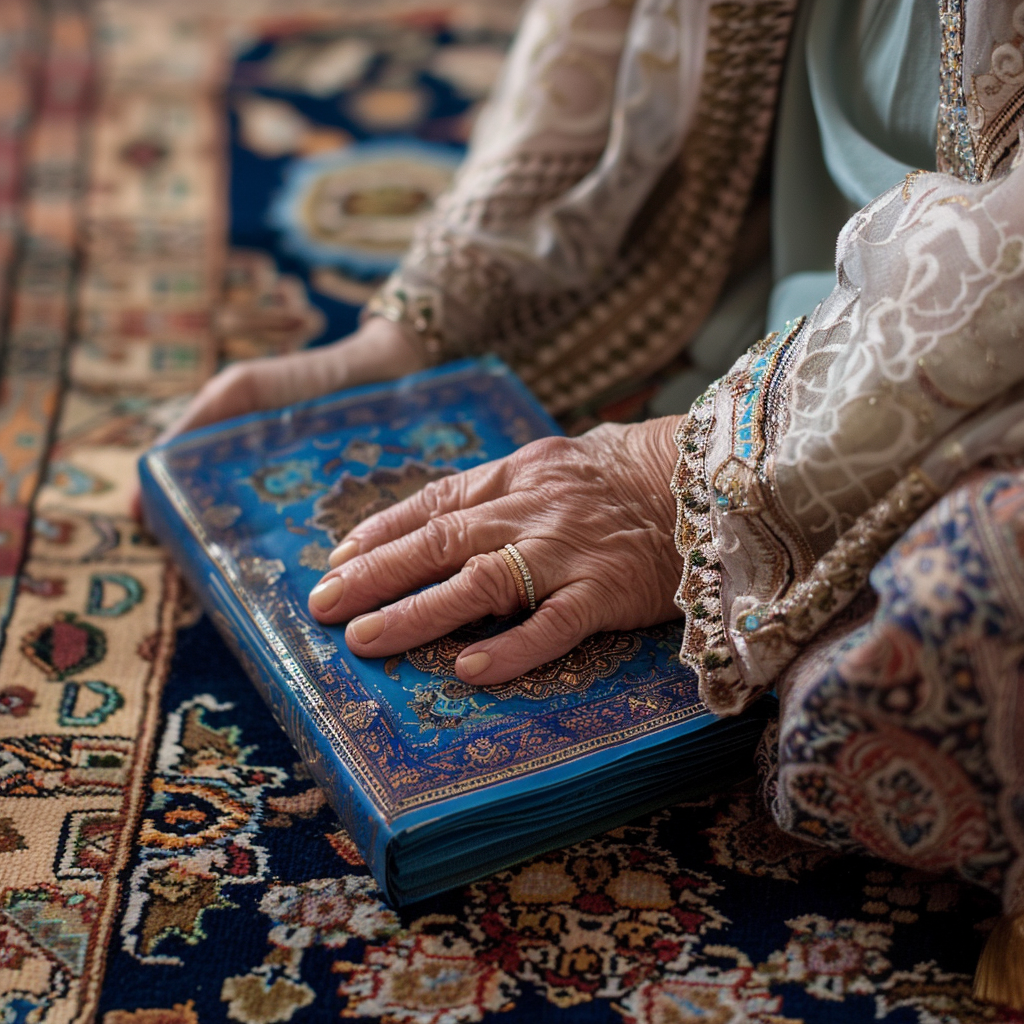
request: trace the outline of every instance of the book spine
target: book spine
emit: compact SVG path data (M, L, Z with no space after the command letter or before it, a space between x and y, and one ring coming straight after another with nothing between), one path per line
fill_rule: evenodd
M207 550L192 536L148 464L148 456L140 460L142 502L147 525L170 552L225 642L241 664L280 727L284 731L337 814L388 899L395 902L387 876L388 848L393 833L381 814L370 805L350 773L333 752L330 743L301 702L269 644L263 638L225 580L219 566Z

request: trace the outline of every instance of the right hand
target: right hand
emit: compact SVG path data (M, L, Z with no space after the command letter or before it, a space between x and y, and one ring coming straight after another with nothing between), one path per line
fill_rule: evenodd
M527 620L501 634L471 645L460 652L454 670L462 681L484 686L502 683L566 654L594 632L643 628L679 617L673 599L683 567L675 546L676 504L668 486L679 453L673 439L681 417L667 417L629 425L605 424L577 438L545 438L524 446L512 455L430 483L417 494L358 524L330 554L332 567L310 594L309 611L320 623L348 623L345 642L358 657L385 657L414 648L488 615L506 616L523 606L513 575L500 552L506 543L514 543L529 568L538 608Z
M272 410L346 388L396 378L425 368L426 360L418 347L402 327L381 317L372 317L350 336L331 344L282 356L252 359L232 364L208 380L192 400L181 417L165 430L155 443L162 443L184 432L248 413Z

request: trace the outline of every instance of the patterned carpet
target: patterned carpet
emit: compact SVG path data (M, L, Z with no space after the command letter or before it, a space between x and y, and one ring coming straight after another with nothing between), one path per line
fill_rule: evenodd
M204 1024L228 1020L259 1024L357 1018L428 1024L484 1021L651 1022L889 1021L951 1024L1023 1018L970 1000L970 973L998 905L955 881L825 852L782 837L764 818L752 784L653 816L509 871L398 916L382 903L360 858L254 692L162 555L128 515L136 456L220 361L293 349L341 335L405 241L412 218L447 182L510 35L512 5L369 6L297 0L0 1L0 260L4 386L0 420L0 612L6 638L0 657L0 1019L3 1023ZM358 232L337 211L360 213Z

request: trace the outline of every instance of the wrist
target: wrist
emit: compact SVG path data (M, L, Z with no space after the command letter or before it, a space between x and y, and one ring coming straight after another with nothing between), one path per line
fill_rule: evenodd
M677 433L686 416L673 415L647 421L646 448L649 460L650 478L657 490L651 495L651 513L667 536L674 537L677 517L676 499L672 488L680 451L676 442Z
M429 292L416 292L403 285L398 275L393 275L368 302L361 312L361 323L368 324L374 319L383 320L402 330L409 344L415 346L421 354L425 366L434 366L444 361L444 346L439 327L435 300Z
M659 479L670 481L674 473L679 454L676 440L676 436L680 426L686 419L686 415L670 415L647 421L652 432L652 450L658 463Z
M345 347L351 376L366 381L396 378L425 369L430 364L413 334L408 328L377 316L373 316L366 319L357 331L339 344Z

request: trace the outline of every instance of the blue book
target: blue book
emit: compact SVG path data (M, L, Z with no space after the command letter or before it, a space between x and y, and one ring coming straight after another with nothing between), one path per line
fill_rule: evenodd
M390 383L362 387L267 414L251 415L189 433L148 452L140 462L146 520L173 554L212 618L325 793L389 900L400 906L474 880L521 859L610 828L649 810L717 788L750 771L752 750L765 722L766 704L739 718L717 720L699 700L695 676L678 661L681 622L635 632L596 634L567 656L502 686L482 690L460 682L453 671L459 649L510 621L479 622L432 643L389 659L359 659L346 648L343 628L319 625L306 611L307 594L326 569L330 549L358 522L440 476L506 455L529 441L559 430L510 370L493 358L466 361Z

